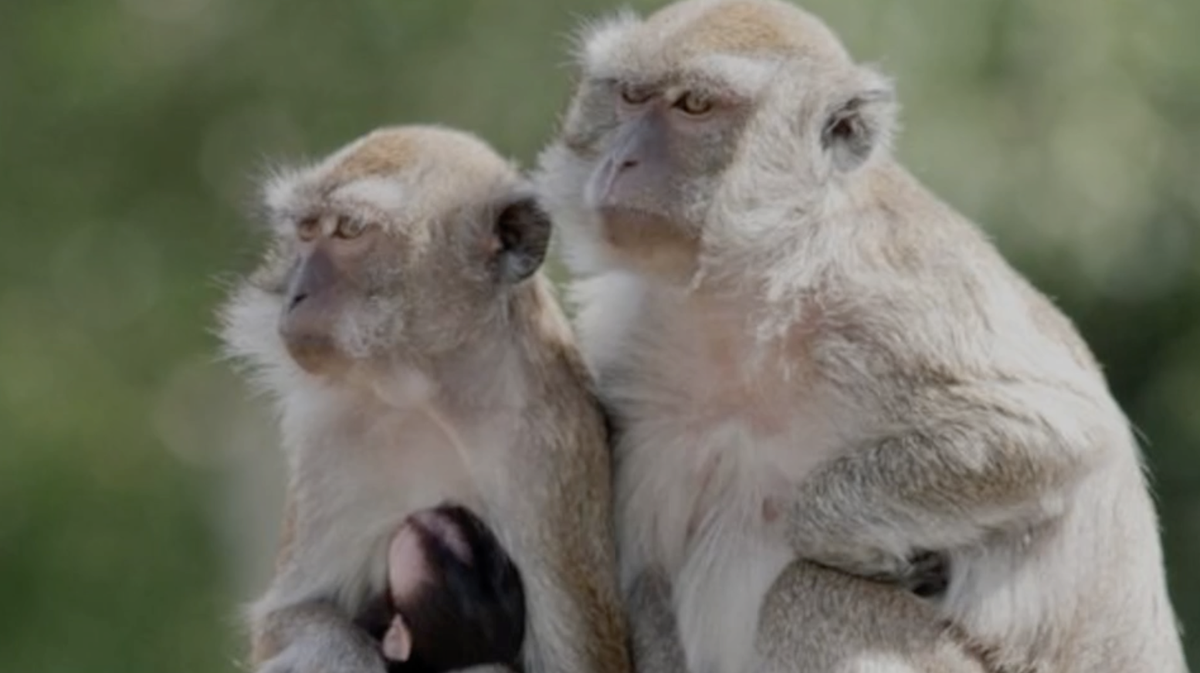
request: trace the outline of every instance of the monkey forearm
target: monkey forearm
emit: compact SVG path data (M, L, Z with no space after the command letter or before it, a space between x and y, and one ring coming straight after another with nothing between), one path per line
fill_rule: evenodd
M604 600L596 600L597 596L563 593L548 602L558 606L554 624L555 631L544 627L538 647L540 654L537 659L544 662L549 671L566 670L582 673L626 673L630 670L627 646L628 625L625 620L620 601L615 599L611 602ZM543 584L540 588L544 595L555 590ZM585 584L574 588L590 593L590 589Z
M257 667L272 659L288 656L288 651L295 648L306 658L318 657L324 661L338 662L336 670L369 671L383 671L383 662L377 648L337 607L329 603L313 601L275 610L258 620L254 630L252 662Z
M790 537L799 554L816 561L850 569L898 563L920 550L941 550L974 543L993 531L1017 530L1055 515L1070 487L1088 470L1092 437L1071 421L1056 424L1036 413L1010 414L998 407L945 414L946 422L932 424L926 418L919 429L879 440L853 451L811 474L799 487L789 512Z

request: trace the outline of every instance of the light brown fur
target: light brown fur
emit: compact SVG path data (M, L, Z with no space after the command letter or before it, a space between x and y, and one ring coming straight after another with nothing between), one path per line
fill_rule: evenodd
M270 589L252 608L253 665L271 673L362 673L383 671L379 650L349 620L385 588L384 546L407 514L451 498L472 509L494 532L523 575L529 616L521 665L525 671L626 672L625 629L615 586L606 429L570 330L545 279L527 264L517 273L499 263L506 249L493 228L501 211L523 198L518 173L482 142L464 133L433 127L401 127L373 132L312 166L284 172L267 185L265 196L276 233L260 268L236 289L220 314L229 353L248 363L258 384L277 401L291 476L276 576ZM359 287L333 308L331 353L302 367L290 357L277 325L295 273L298 223L315 220L326 232L347 219L365 221L370 250L353 253L372 267L353 270ZM536 257L545 246L536 237L525 242ZM357 238L336 244L348 249L363 245Z
M695 16L695 8L686 4L670 5L650 16L644 24L647 34L670 30L671 55L680 63L709 53L720 53L751 56L775 53L821 57L844 53L838 41L823 25L807 16L751 0L734 0L710 11Z
M589 26L579 51L582 76L557 140L540 158L538 190L564 232L566 260L578 276L580 338L616 425L619 556L640 670L727 673L750 671L981 671L1012 673L1182 673L1186 668L1164 580L1156 517L1133 436L1089 351L1069 321L1005 262L977 228L930 193L889 155L896 107L889 80L853 61L821 21L780 0L684 0L642 21L628 15ZM914 562L931 551L949 563L949 586L928 602L904 591L928 569ZM656 227L659 234L626 241L609 233L633 226ZM713 103L695 113L679 103L698 94Z

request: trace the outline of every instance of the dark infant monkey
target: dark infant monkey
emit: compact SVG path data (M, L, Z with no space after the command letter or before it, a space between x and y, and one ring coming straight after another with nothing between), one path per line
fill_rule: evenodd
M391 673L436 673L459 670L482 664L503 664L514 668L523 643L526 620L524 590L519 571L488 526L464 506L450 502L409 515L388 546L388 591L375 600L359 620L360 626L379 642Z

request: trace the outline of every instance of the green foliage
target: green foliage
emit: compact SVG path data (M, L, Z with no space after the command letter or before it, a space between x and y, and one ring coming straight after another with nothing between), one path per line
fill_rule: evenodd
M244 647L238 624L240 604L263 588L279 505L279 470L269 419L216 357L211 313L222 292L216 277L246 268L253 241L249 218L253 180L271 160L314 157L373 127L396 122L437 122L473 129L527 166L552 130L567 93L569 32L578 17L608 9L604 0L285 3L281 0L59 0L0 4L0 439L0 671L233 672ZM1144 435L1163 517L1172 591L1189 636L1190 659L1200 657L1200 489L1200 253L1196 252L1200 220L1200 41L1200 3L1183 0L1013 0L870 2L811 1L859 54L897 77L907 125L898 150L913 170L949 201L984 224L1008 255L1075 318L1105 364L1117 395Z

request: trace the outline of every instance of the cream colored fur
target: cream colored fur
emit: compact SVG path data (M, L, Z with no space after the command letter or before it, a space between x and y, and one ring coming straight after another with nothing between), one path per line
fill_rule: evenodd
M1096 363L1068 320L1006 264L975 226L919 185L888 153L895 111L888 79L852 62L834 35L816 18L776 0L685 0L642 20L628 14L588 26L579 49L581 80L559 138L540 156L538 190L564 231L562 255L577 277L578 327L586 356L620 430L616 451L620 563L635 630L658 629L645 643L677 636L685 662L670 662L670 643L636 653L654 672L739 673L750 671L988 671L1050 673L1181 673L1185 670L1176 622L1166 592L1156 517L1133 436ZM589 186L620 122L604 89L612 79L671 82L730 71L708 65L724 57L774 74L746 99L753 108L728 146L729 167L698 182L687 203L643 199L636 205L675 222L679 245L696 246L690 265L662 268L666 253L615 244ZM949 557L952 578L946 594L926 606L897 589L869 587L804 564L808 559L856 575L905 576L912 555L929 549ZM818 135L825 118L853 93L855 133L843 146ZM668 585L670 624L654 616L638 586L660 573ZM916 620L942 632L906 631Z
M522 670L619 673L628 669L624 624L617 597L607 450L603 420L568 326L545 279L538 273L510 283L497 271L496 217L524 188L515 168L470 134L434 127L401 127L375 131L311 166L279 172L263 190L274 234L261 268L235 289L220 315L229 355L245 365L249 376L276 404L290 479L287 520L275 581L250 610L255 644L253 658L261 673L382 673L383 663L376 649L350 623L369 599L386 591L386 545L407 514L453 500L468 507L487 523L522 573L528 615ZM278 327L295 253L297 224L308 218L331 218L331 214L382 229L375 245L387 247L358 275L367 290L344 299L331 334L344 367L311 374L290 357Z

